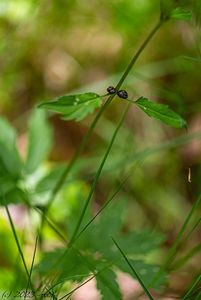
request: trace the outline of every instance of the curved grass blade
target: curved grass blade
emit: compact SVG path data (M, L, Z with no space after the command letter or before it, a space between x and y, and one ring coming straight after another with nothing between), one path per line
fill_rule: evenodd
M169 269L172 262L178 248L178 246L179 246L185 231L189 223L194 212L200 203L201 201L201 193L193 205L184 222L176 238L167 255L167 257L164 263L154 278L149 285L150 286L157 280L160 275L168 266Z
M188 290L186 294L182 297L182 300L184 300L188 299L188 298L191 294L193 291L193 290L196 286L201 280L201 275L198 276L198 277L192 285Z

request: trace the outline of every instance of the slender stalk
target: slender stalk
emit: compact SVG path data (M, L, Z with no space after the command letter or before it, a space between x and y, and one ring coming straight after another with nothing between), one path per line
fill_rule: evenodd
M170 269L175 271L175 270L182 267L183 265L187 263L187 261L196 255L201 253L201 244L197 244L199 245L194 246L188 253L177 260L172 267L172 268Z
M134 275L137 279L144 291L147 296L150 300L154 300L154 299L151 295L147 288L132 265L123 251L118 244L114 239L113 237L112 239L113 241L116 246L120 252L124 259L125 260L132 271Z
M39 234L39 238L40 244L42 241L42 233L46 217L47 214L51 206L54 201L56 196L62 187L67 177L75 163L78 158L87 144L99 119L104 111L113 99L114 95L111 95L101 108L95 118L89 129L83 139L80 145L77 149L70 162L67 166L51 193L50 197L43 212Z
M158 30L162 25L164 22L163 20L159 20L159 21L154 27L150 33L140 47L133 57L126 69L121 78L116 86L117 91L122 85L128 75L138 58L145 48L149 42Z
M27 296L27 292L30 284L31 282L31 278L34 264L35 260L36 253L38 240L38 236L37 235L35 242L34 250L32 260L31 266L30 270L29 275L27 286L25 291L25 295L24 299L26 300Z
M193 290L196 286L201 280L201 275L199 275L197 279L195 281L191 287L192 288L189 288L187 292L182 298L182 300L183 300L187 299L192 292Z
M29 279L29 273L25 260L22 249L21 248L17 235L13 221L8 208L6 204L5 207L6 211L9 221L12 231L17 247L23 264L25 271Z
M169 251L166 259L164 263L149 285L149 286L153 285L160 276L162 272L168 268L170 268L170 266L172 262L178 248L182 239L184 233L189 223L194 212L200 203L201 201L201 193L193 205L184 222L173 244Z
M47 204L48 209L49 208L54 200L54 199L61 188L65 180L77 159L85 147L88 142L95 127L98 121L105 110L111 102L115 96L115 94L111 95L110 95L105 103L101 108L95 118L89 129L77 150L71 160L69 164L64 171L62 175L58 181L53 191ZM162 25L163 23L164 22L160 20L154 27L143 43L135 54L125 71L116 86L117 91L120 87L121 87L129 73L132 68L140 55L154 35Z
M36 299L33 286L31 280L30 281L30 276L26 262L24 256L23 252L21 248L17 234L12 218L10 214L10 212L7 205L5 203L4 207L5 206L6 211L9 221L12 231L16 244L17 245L18 251L20 255L24 268L28 278L31 289L33 293L35 299Z
M71 239L70 238L69 247L72 246L77 235L81 225L87 209L89 205L91 199L94 193L98 180L100 176L105 163L108 156L112 147L116 137L121 127L127 113L130 105L127 105L127 107L124 112L113 134L112 138L105 154L99 167L97 172L95 176L89 193L82 211L80 216Z
M48 201L42 217L40 229L39 234L39 240L42 246L42 233L45 221L45 217L49 210L56 196L62 187L68 175L76 161L80 155L87 144L89 140L98 121L105 110L111 102L115 96L117 94L112 94L114 95L110 95L105 103L101 108L95 118L79 147L72 158L68 166L67 166L52 192ZM120 79L116 86L117 91L121 87L129 73L132 68L136 62L138 58L149 42L162 25L163 21L159 20L157 23L151 31L147 37L133 57L131 61ZM71 240L71 242L72 242L79 229L87 207L88 205L86 201L86 204L84 208L83 213L80 217L79 222L75 231ZM88 197L92 198L91 197L92 195Z
M124 184L128 178L127 176L120 184L116 190L112 195L104 204L91 220L84 226L78 234L75 240L73 241L76 241L84 232L90 225L98 216L111 202L119 192Z

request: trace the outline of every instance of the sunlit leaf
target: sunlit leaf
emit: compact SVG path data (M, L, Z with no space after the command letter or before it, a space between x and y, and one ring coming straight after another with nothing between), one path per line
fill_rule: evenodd
M28 150L26 164L26 170L30 173L34 172L40 164L47 156L48 155L52 145L52 132L51 128L46 119L46 116L44 111L40 110L35 110L37 111L34 111L31 117L29 124L29 135Z
M52 101L44 102L39 105L39 107L47 109L54 112L59 113L63 115L62 118L66 120L74 120L79 121L86 117L89 113L92 113L95 109L101 105L102 100L101 96L95 93L90 92L88 93L72 95L65 95L57 98Z
M158 104L151 101L145 98L141 97L136 101L135 102L139 108L140 108L149 116L159 120L164 123L172 127L179 128L185 128L187 127L187 123L186 122L183 118L173 111L166 105L162 104Z

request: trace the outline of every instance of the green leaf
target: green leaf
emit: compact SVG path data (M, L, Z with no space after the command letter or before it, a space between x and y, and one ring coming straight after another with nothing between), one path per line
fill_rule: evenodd
M147 254L156 249L165 241L165 236L160 233L152 231L148 229L143 229L145 230L138 231L134 231L120 237L118 237L118 240L120 244L124 245L124 251L126 255L134 255L132 254L139 255L143 255Z
M102 300L106 300L111 299L111 300L122 299L121 293L119 287L119 286L116 280L117 280L116 274L110 269L108 269L103 272L100 272L96 277L96 285L98 290L100 291Z
M135 101L135 104L145 112L149 116L159 120L164 123L172 127L179 128L186 128L187 126L187 124L185 120L173 111L166 105L162 104L158 104L151 101L145 98L142 97Z
M193 11L195 19L196 25L199 27L201 27L201 1L199 0L194 0Z
M133 266L137 273L140 277L146 286L150 286L149 285L152 281L159 270L160 268L159 266L151 264L147 264L147 263L141 260L137 260L129 259L129 261ZM126 262L122 259L119 259L114 262L114 263L120 270L130 275L135 279L137 279L136 278ZM162 271L160 275L151 287L157 290L158 289L166 282L167 278L166 273Z
M95 93L90 92L88 93L72 95L65 95L57 98L52 101L46 102L41 103L38 107L47 109L54 112L62 114L64 120L74 120L79 121L86 117L88 114L93 112L96 108L100 106L102 101L102 97L99 95Z
M56 165L58 166L52 168L45 176L41 178L39 182L37 184L35 188L35 192L38 193L42 193L53 190L55 187L58 181L61 177L63 173L66 168L66 165L64 164L60 165Z
M171 19L182 20L191 20L192 18L192 11L190 10L179 7L175 9L171 12Z
M13 204L23 203L27 203L27 194L21 189L17 187L13 187L15 188L9 190L8 192L3 195L0 195L0 205L4 206L5 204L7 205L12 203Z
M10 177L8 173L3 173L2 175L0 171L0 196L2 196L9 192L11 190L16 186L16 182L11 176Z
M16 148L16 134L14 130L10 125L5 119L1 118L0 121L0 163L3 169L4 168L12 177L16 178L20 176L21 169L22 165L20 157L18 152Z
M173 0L160 0L160 5L161 17L160 15L161 20L165 20L164 21L169 19L171 15L171 13L173 10L175 6L175 1Z
M58 275L58 280L61 280L65 278L68 280L78 281L83 279L83 278L87 277L90 272L89 268L85 265L87 264L83 262L83 260L74 249L69 249L65 248L61 248L54 250L56 251L48 252L44 253L41 261L35 267L40 274L46 276L56 274Z
M28 173L30 173L34 172L44 159L46 158L50 151L52 146L52 131L50 126L46 118L45 112L41 110L35 110L32 115L30 120L29 127L29 137L28 150L26 162L26 169Z
M182 0L160 0L161 16L161 20L165 21L169 19L186 20L191 20L192 18L192 11L188 9L188 1Z
M147 229L139 231L135 231L128 233L123 233L124 219L126 219L126 202L121 200L122 201L115 201L105 208L97 218L90 225L86 230L80 237L76 242L77 248L85 250L87 249L90 251L100 253L105 259L111 260L117 257L118 259L119 254L114 247L113 243L110 237L112 235L116 236L121 243L125 246L125 250L126 254L131 255L144 255L144 256L154 250L159 248L159 247L165 239L163 235L159 233ZM104 243L101 241L104 236ZM77 217L74 215L74 219Z

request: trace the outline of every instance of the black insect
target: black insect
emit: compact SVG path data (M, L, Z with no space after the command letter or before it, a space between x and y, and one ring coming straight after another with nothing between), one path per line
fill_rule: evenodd
M119 90L117 93L117 94L120 98L127 99L128 97L128 93L124 90Z
M110 94L115 94L116 92L116 91L115 87L111 86L110 85L107 89L107 92Z

